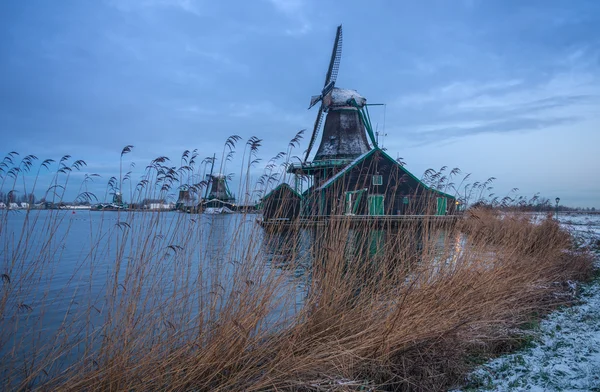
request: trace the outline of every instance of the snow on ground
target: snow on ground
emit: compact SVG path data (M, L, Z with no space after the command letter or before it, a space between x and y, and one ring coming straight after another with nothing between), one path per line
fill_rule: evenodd
M582 245L589 245L596 241L600 240L600 215L598 214L593 215L571 214L565 214L563 215L559 214L558 219L563 227L564 227L571 232L577 241Z
M541 322L534 343L529 347L515 353L502 356L478 368L468 376L468 382L462 391L483 391L487 390L504 391L600 391L600 277L596 280L580 287L579 304L553 312ZM559 215L558 219L574 236L583 245L598 245L600 238L600 215L577 216ZM600 250L596 249L596 263L600 268Z

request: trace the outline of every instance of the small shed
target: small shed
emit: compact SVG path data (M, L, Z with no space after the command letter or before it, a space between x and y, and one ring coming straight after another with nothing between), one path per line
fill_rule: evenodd
M294 220L299 217L302 196L288 185L287 183L282 183L262 198L261 202L263 209L263 220L278 220L289 221Z

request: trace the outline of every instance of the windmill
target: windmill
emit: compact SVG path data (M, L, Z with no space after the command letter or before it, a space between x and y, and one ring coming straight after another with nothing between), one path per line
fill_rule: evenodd
M207 212L210 208L212 214L215 210L219 210L225 207L233 207L235 202L235 198L230 191L227 182L227 176L220 173L213 174L215 158L214 155L211 161L211 167L210 174L205 175L209 187L207 187L205 196L202 200L202 206Z
M340 24L337 29L329 66L326 74L324 86L320 94L311 97L309 109L320 103L311 138L302 164L291 168L291 172L313 175L315 184L334 174L338 170L377 145L366 108L366 99L355 90L338 88L335 84L340 65L342 46L342 28ZM317 140L324 116L325 120L321 139L313 160L309 163L309 156Z
M225 175L218 173L220 174L214 174L206 175L211 185L210 191L208 194L208 200L218 200L222 202L233 203L235 202L235 198L232 195L230 191L226 181L227 179Z
M311 97L309 108L320 105L303 161L300 157L297 163L288 166L287 172L296 175L294 194L299 195L296 205L301 218L317 218L344 215L360 215L371 216L366 220L356 220L356 222L381 222L378 217L402 214L430 215L436 206L436 215L446 215L449 199L454 206L455 197L429 187L406 170L402 164L392 158L379 146L371 125L368 107L366 99L355 90L336 87L336 80L340 65L342 45L342 25L337 30L325 81L320 94ZM308 189L298 190L298 178L307 179ZM309 159L318 140L318 147L313 157ZM280 203L269 208L280 208L284 204ZM264 216L269 217L271 212L266 208ZM384 122L385 118L385 104L376 104L384 106ZM438 204L432 206L431 200Z

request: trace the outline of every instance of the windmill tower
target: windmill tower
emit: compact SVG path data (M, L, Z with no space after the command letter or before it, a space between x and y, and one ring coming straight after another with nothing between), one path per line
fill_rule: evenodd
M358 157L378 146L371 125L367 108L366 99L355 90L339 88L335 86L341 58L342 42L342 26L340 25L337 30L330 61L325 80L324 87L319 95L311 97L309 109L321 102L306 153L302 164L291 166L289 171L294 173L313 176L313 185L319 185ZM309 162L309 156L317 140L324 116L325 121L319 145L313 159Z
M230 203L234 203L235 199L232 195L228 187L227 183L227 179L225 175L221 174L208 174L208 180L211 184L210 191L207 198L209 201L215 199L223 202Z
M227 182L227 177L221 173L213 174L214 168L215 157L213 156L210 173L206 175L207 187L206 192L201 204L203 208L219 208L227 206L232 207L235 202L235 198L230 191Z

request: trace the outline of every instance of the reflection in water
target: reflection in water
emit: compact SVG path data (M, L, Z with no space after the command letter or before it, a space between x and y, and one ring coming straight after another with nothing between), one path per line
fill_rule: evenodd
M305 276L309 269L312 263L311 250L311 236L308 230L291 230L279 232L263 232L261 246L265 262L266 262L272 267L292 272L294 278L301 278Z
M453 235L454 247L448 247L449 236L447 230L424 230L418 225L407 227L356 229L345 227L327 227L301 228L279 232L268 231L262 232L261 255L269 266L290 274L289 280L293 281L299 291L306 294L314 269L322 268L326 274L329 269L328 263L336 263L341 260L346 274L352 270L358 285L362 285L365 280L376 282L378 278L383 278L387 275L397 275L399 270L408 275L417 267L428 261L435 260L434 264L449 263L448 257L456 258L464 239L458 235ZM448 249L454 249L454 252L448 253Z

